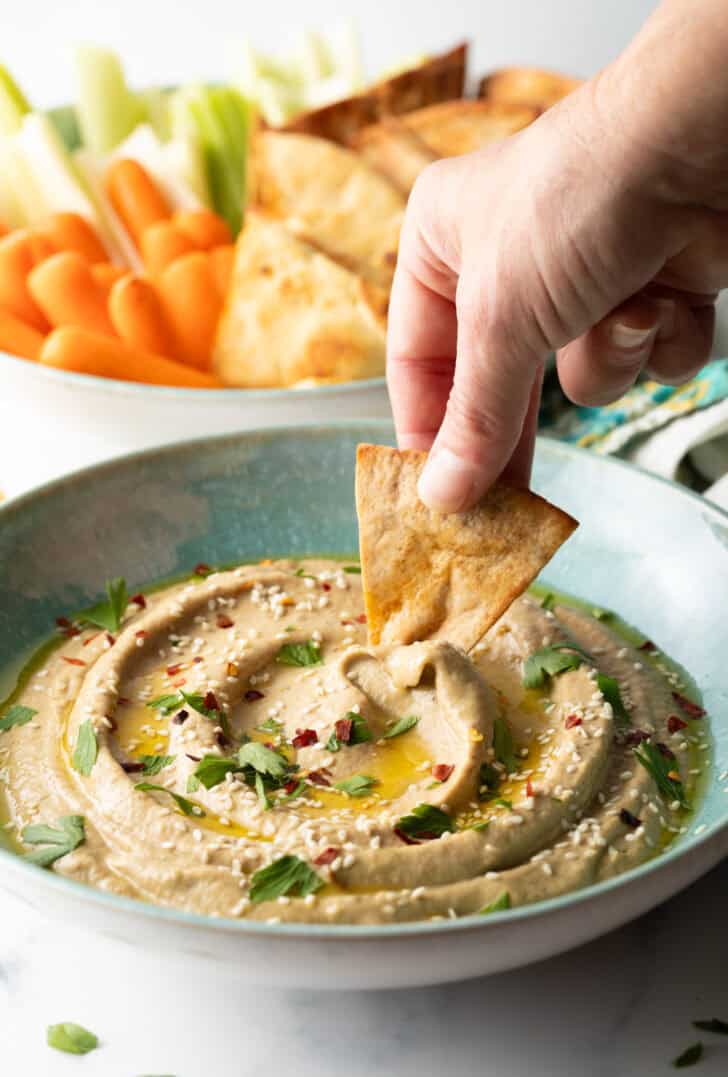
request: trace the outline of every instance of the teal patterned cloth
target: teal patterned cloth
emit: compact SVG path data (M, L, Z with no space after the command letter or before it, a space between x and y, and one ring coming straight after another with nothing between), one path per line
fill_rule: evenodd
M678 418L728 399L728 359L718 359L711 362L688 383L677 387L666 386L650 380L641 381L614 403L600 408L558 406L547 393L541 415L540 427L543 433L591 449L600 454L619 454L635 439L651 433Z

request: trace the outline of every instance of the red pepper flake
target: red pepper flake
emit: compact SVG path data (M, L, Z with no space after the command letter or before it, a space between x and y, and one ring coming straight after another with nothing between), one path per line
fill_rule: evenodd
M285 793L289 795L294 792L298 785L298 779L292 779L284 784L283 788Z
M658 651L657 647L652 640L646 639L640 646L638 649L641 651L651 652L653 653Z
M261 692L255 689L250 689L244 693L244 698L246 702L254 702L264 698L264 693Z
M360 624L367 624L367 618L366 614L362 613L356 617L356 621Z
M73 627L72 623L69 618L64 616L60 616L55 619L56 626L62 629L68 629Z
M682 782L682 778L678 771L674 770L668 772L667 777L673 781L680 783Z
M148 634L147 630L137 630L135 633L135 637L138 639L143 639L147 638Z
M67 657L63 656L63 661L71 665L84 667L88 664L86 662L77 658Z
M183 667L183 663L176 663L178 664L171 665L167 667L166 672L168 676L174 676L180 672Z
M203 705L208 710L220 711L220 707L214 692L209 691L204 695Z
M690 700L680 693L673 691L672 694L673 699L691 719L698 719L704 717L706 712L702 707Z
M394 828L394 832L397 837L407 845L415 845L420 844L416 840L412 838L404 832L399 828Z
M325 768L319 768L321 769L310 771L307 776L307 779L314 784L327 787L331 785L329 774L330 772Z
M176 680L171 682L172 687L179 688L183 687L187 683L185 677L181 677Z
M189 711L182 709L177 712L177 714L173 717L172 722L175 724L183 724L189 716Z
M215 731L214 735L216 744L220 747L224 747L228 745L229 741L223 730L218 728Z
M196 656L192 659L194 664L199 664L203 662L205 660L200 656Z
M224 629L232 628L234 626L234 622L227 614L223 613L218 613L216 617L216 623L219 628Z
M140 761L127 761L121 763L122 769L127 773L134 773L144 770L144 763Z
M656 747L662 756L668 760L672 760L676 758L674 752L667 746L661 742L657 742Z
M293 747L298 748L303 748L318 742L318 735L316 731L307 727L306 729L297 729L296 733L291 742Z
M531 798L535 796L533 785L531 779L529 778L526 784L526 795Z
M353 622L349 620L343 620L339 623L343 626L349 626L353 624Z
M454 765L446 764L437 764L432 767L431 772L434 779L440 782L445 782L451 775L454 769Z
M146 599L142 592L134 595L129 599L130 603L136 605L141 609L145 609L147 605Z
M328 582L323 582L322 585L322 589L327 592L331 590L331 586Z
M117 702L120 705L128 705L132 702L131 701L128 697L119 696Z
M193 574L201 577L205 577L211 574L211 568L207 563L201 562L196 564L193 570Z
M629 746L634 747L638 746L645 741L650 739L650 735L648 732L638 729L628 731L624 736L624 743Z
M84 641L83 639L82 645L85 647L92 643L96 639L97 639L100 634L101 633L97 632L88 637Z
M334 847L328 847L314 860L314 864L318 866L328 866L340 856L340 850Z
M115 637L106 631L105 635L105 639L110 647L114 645L116 641Z
M670 733L675 733L685 728L688 726L688 722L675 715L669 715L667 722L667 728Z
M620 812L620 820L627 826L634 828L639 828L642 824L640 819L626 809L622 809Z
M582 725L582 718L577 715L572 713L567 716L565 720L565 727L568 729L578 726Z
M334 727L335 735L338 741L347 745L350 741L353 727L353 720L348 718L343 718L336 721Z

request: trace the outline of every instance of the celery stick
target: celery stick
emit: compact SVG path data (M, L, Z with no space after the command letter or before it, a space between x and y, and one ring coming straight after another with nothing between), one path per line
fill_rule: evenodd
M24 95L6 67L0 64L0 134L11 134L18 130L24 116L31 111L31 107Z
M307 86L334 74L334 64L329 48L321 35L314 31L309 30L302 33L294 61L299 71L302 82Z
M353 94L361 90L365 82L360 37L353 20L349 18L335 28L329 48L333 61L333 69L335 73L346 80L349 85L349 92Z
M77 112L84 143L86 147L97 153L106 153L128 136L144 116L144 109L138 98L128 88L119 58L113 51L87 46L76 50L76 65L78 88Z
M145 121L151 126L154 132L160 140L167 141L171 136L171 124L169 104L170 93L160 88L151 88L138 93L137 97L139 105Z

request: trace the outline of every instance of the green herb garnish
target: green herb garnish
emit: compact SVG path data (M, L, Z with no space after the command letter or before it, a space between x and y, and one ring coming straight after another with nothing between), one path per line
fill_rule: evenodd
M297 577L301 578L316 579L315 575L308 573L306 573L303 567L299 567L294 574Z
M594 618L600 621L606 621L611 619L614 617L614 613L610 610L599 607L592 607L591 613Z
M507 910L511 908L511 901L509 891L504 891L491 903L480 910L480 915L485 915L496 912Z
M699 1030L715 1034L724 1035L728 1035L728 1022L722 1020L717 1018L702 1020L696 1020L692 1022L693 1026Z
M72 1022L64 1022L48 1026L46 1036L47 1045L57 1050L76 1055L84 1055L98 1047L98 1039L96 1035L83 1027Z
M597 673L597 686L606 701L611 705L616 725L621 728L631 725L631 718L629 713L626 709L623 702L618 682L614 678L602 673Z
M229 731L227 727L227 719L223 711L215 707L209 707L205 705L205 696L198 693L189 693L181 690L177 693L162 695L148 702L146 706L150 708L159 710L165 717L186 705L193 710L220 725L224 732L229 736Z
M189 793L193 793L198 791L200 787L200 782L198 778L193 773L188 776L186 787L186 791Z
M487 829L490 824L490 820L483 820L469 827L469 829L476 831L483 831Z
M634 749L634 754L637 759L653 779L661 796L668 802L677 801L681 808L688 810L690 806L681 780L672 776L675 773L672 762L664 757L657 746L649 741L643 741L639 747Z
M382 735L383 739L390 739L400 735L408 731L418 724L419 718L415 716L408 716L400 719L388 726L386 731Z
M236 759L225 758L220 756L208 754L204 756L196 766L193 772L194 778L208 790L222 783L228 773L233 773L241 769Z
M362 797L367 795L378 783L377 779L367 775L357 774L334 784L334 788L352 797Z
M268 901L290 894L301 897L305 897L318 891L324 884L324 880L304 861L294 855L285 855L264 868L260 869L254 873L251 880L250 899L253 903Z
M340 741L334 729L325 745L326 749L332 752L337 752L343 747L350 747L373 740L373 735L364 717L356 712L350 711L345 715L345 719L350 720L352 724L348 741Z
M250 767L258 773L277 779L284 779L290 768L289 761L279 753L258 742L250 741L242 746L238 753L238 763L241 768Z
M33 708L23 705L15 704L10 707L0 721L0 732L5 731L15 726L21 726L29 722L38 712Z
M160 771L171 764L175 760L175 755L141 755L140 760L143 764L143 770L142 772L144 776L154 776L160 773Z
M495 798L494 804L497 806L503 807L509 810L512 810L512 801L504 798Z
M270 717L256 727L259 731L273 734L275 736L280 736L283 731L283 724L272 717Z
M544 597L541 602L541 608L547 611L551 611L555 607L556 601L554 594L549 591Z
M497 790L500 784L501 778L500 772L488 762L483 762L480 767L478 789L480 800L490 799Z
M57 860L71 852L84 842L85 838L84 818L79 815L66 815L58 819L56 828L45 824L33 824L25 827L20 835L26 844L45 846L25 854L25 859L41 867L49 867Z
M523 682L525 687L531 689L543 687L547 679L564 672L578 668L584 659L589 660L589 656L576 645L567 643L545 647L536 651L525 660L523 670Z
M344 572L350 574L361 574L361 565L350 565L344 566Z
M302 780L299 780L293 790L289 793L279 796L278 803L283 803L295 799L303 794L306 790L306 782Z
M107 599L79 613L78 620L113 632L118 630L128 603L127 587L124 578L120 577L107 581L105 586Z
M284 644L275 656L275 661L280 664L291 666L305 667L321 664L322 660L319 645L311 640L303 643L296 643Z
M690 1067L698 1063L701 1059L703 1055L703 1045L700 1041L689 1047L673 1060L673 1068L685 1068Z
M182 813L187 816L204 817L205 813L201 806L191 801L177 793L160 785L149 782L140 782L135 784L135 788L140 791L159 792L169 795L175 802Z
M493 747L496 760L503 765L508 773L518 770L518 762L515 756L513 739L508 725L503 718L495 718L493 725Z
M86 777L90 775L96 760L98 752L98 744L95 730L91 720L86 720L80 725L72 758L72 763L75 770Z
M435 806L423 803L415 807L410 814L400 818L396 824L395 829L414 839L426 839L439 838L444 832L453 832L455 828L454 822L446 812Z
M162 695L147 702L146 706L150 708L159 710L162 715L167 716L174 711L181 707L183 701L179 693Z

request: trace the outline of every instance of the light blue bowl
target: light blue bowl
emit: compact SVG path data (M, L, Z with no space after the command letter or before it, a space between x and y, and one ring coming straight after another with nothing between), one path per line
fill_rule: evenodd
M716 761L707 791L686 833L666 854L624 876L575 894L481 919L375 927L339 927L255 924L187 915L98 892L24 863L10 852L0 851L0 884L54 917L82 920L89 928L177 951L191 961L200 957L239 964L246 977L294 986L387 986L434 982L512 967L581 943L647 910L713 866L728 850L728 516L688 492L628 466L543 440L536 455L535 488L581 520L581 527L547 568L547 583L615 610L643 631L692 674L709 711ZM215 564L288 554L353 554L358 546L353 490L355 446L361 441L393 442L392 428L382 421L258 431L152 450L83 471L11 502L0 510L0 661L3 696L34 647L48 637L58 613L90 604L100 595L106 578L123 574L133 588L189 570L199 561Z

